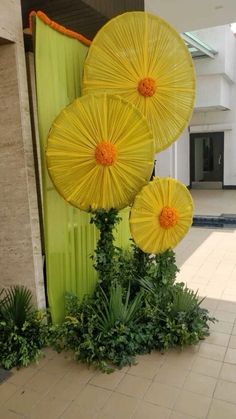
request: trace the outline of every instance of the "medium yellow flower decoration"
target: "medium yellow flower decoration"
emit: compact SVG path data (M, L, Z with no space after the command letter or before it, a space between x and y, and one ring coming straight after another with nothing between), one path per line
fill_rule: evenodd
M144 252L151 253L160 253L170 248L174 248L185 235L188 231L192 223L193 207L193 203L191 195L186 187L180 182L171 178L155 178L139 192L135 200L131 211L130 222L130 228L132 236L135 242Z
M119 97L105 94L92 96L88 95L76 100L62 111L54 122L49 134L46 155L49 173L56 188L67 202L83 210L109 209L114 208L120 209L132 203L138 191L149 181L153 167L154 157L154 141L145 117L131 104Z
M98 33L91 44L85 63L83 85L83 94L108 91L106 92L120 95L135 105L147 118L155 140L155 151L158 152L166 148L177 139L187 124L191 116L194 104L195 94L195 77L192 59L186 46L180 35L166 22L159 17L143 12L128 12L110 20Z

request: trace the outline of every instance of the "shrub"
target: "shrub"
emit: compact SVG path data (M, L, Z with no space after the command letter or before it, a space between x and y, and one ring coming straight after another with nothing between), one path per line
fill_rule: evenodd
M48 331L46 313L34 310L32 303L32 295L30 291L24 287L16 286L1 291L0 298L0 365L7 369L14 367L27 366L30 362L38 359L41 353L40 349L47 343L48 337Z
M66 295L66 316L64 324L52 327L52 341L57 350L68 349L73 349L76 359L94 365L104 371L109 372L115 367L121 368L123 366L135 363L135 355L149 352L153 349L165 350L171 347L194 344L208 335L209 328L208 322L213 320L206 310L200 307L201 301L196 294L182 284L174 284L177 270L173 251L168 251L158 256L144 255L134 250L133 252L117 252L113 257L113 266L109 271L111 283L110 288L105 280L105 288L98 285L93 296L85 297L82 302L72 295Z
M52 327L52 341L54 346L57 350L68 349L74 350L76 359L94 365L104 371L109 372L113 370L112 365L120 368L125 365L129 365L135 362L135 354L149 352L151 348L150 340L152 339L150 333L149 326L142 322L140 318L140 311L142 308L142 295L137 295L135 299L130 302L129 295L129 289L124 300L122 296L121 288L118 284L114 289L110 289L109 298L99 288L93 298L87 297L80 303L77 297L71 295L67 295L66 300L66 308L67 314L64 323L60 326L56 326Z
M183 283L173 285L171 289L170 298L161 300L152 293L150 299L150 292L146 299L146 313L148 320L152 325L153 329L153 336L155 347L161 350L166 350L171 347L191 345L195 344L209 335L209 322L213 322L216 320L210 317L208 311L200 306L200 305L203 300L198 297L197 292L194 292L186 287Z

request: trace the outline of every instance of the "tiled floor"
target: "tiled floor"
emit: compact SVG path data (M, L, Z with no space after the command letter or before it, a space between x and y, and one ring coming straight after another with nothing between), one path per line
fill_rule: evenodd
M208 296L203 304L220 320L213 326L211 336L196 347L187 348L182 352L172 350L164 355L157 353L140 357L138 365L118 371L110 375L106 375L67 359L49 349L45 351L46 357L37 365L15 372L4 384L0 385L0 419L7 419L126 419L189 419L194 418L223 419L236 419L236 246L236 230L211 230L194 228L177 248L177 260L181 270L177 279L186 282L194 289L199 289L200 294Z

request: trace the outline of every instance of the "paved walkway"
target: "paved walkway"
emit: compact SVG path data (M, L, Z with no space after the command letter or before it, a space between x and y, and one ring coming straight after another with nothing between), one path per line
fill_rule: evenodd
M140 357L138 365L107 375L101 373L65 358L63 354L58 355L50 349L45 351L46 356L38 365L14 372L13 376L6 382L0 386L0 419L7 419L132 419L189 419L194 418L223 419L236 419L236 244L236 230L210 230L193 228L177 249L177 258L181 271L177 278L208 297L203 303L220 321L212 327L211 336L196 347L186 348L183 352L172 350L164 355L157 353Z

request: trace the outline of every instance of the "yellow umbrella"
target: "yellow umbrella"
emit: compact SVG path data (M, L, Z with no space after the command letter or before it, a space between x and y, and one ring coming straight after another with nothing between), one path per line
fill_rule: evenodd
M147 118L154 135L155 143L155 151L158 152L166 148L177 139L189 121L193 109L195 94L195 79L192 59L180 35L167 23L159 17L143 12L128 12L111 20L98 32L91 45L85 63L83 85L83 94L108 91L106 92L120 95L128 101L136 105Z
M157 253L162 252L170 248L174 248L178 243L187 233L192 223L193 203L191 195L186 187L180 182L171 178L156 178L151 182L142 188L135 200L131 211L130 220L130 228L132 236L135 242L144 252L151 253Z
M79 208L86 211L98 209L123 208L133 202L135 195L150 178L153 166L154 154L154 142L145 117L131 104L119 97L105 94L90 95L77 99L60 113L54 122L49 134L46 153L48 171L56 188L66 201Z

